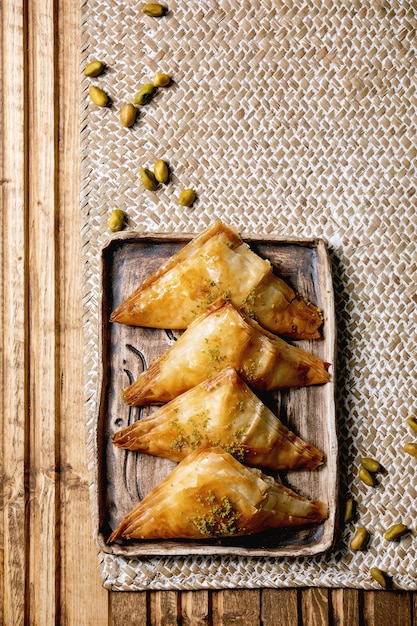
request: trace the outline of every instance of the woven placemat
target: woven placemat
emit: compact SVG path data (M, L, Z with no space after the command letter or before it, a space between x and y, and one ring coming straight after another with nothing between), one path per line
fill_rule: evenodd
M377 588L368 570L375 564L392 576L395 588L416 589L416 524L417 460L404 452L402 445L413 437L405 418L416 413L416 210L415 206L417 113L416 4L411 1L355 0L169 1L167 14L158 20L142 14L138 0L86 0L82 6L82 66L95 57L107 62L107 72L94 79L81 78L82 195L81 199L84 278L84 309L87 429L89 460L92 469L96 453L95 426L97 404L99 261L101 248L109 233L107 223L111 208L124 209L129 230L162 232L199 232L217 217L247 233L323 238L328 242L333 266L338 328L338 415L342 498L352 494L358 505L357 521L344 527L339 545L329 554L307 559L188 557L137 559L98 554L104 587L116 590L315 586ZM153 100L141 109L137 122L131 130L120 127L119 110L158 70L173 76L169 88L159 89ZM140 166L151 166L160 157L170 163L172 175L170 184L156 192L145 192L137 179ZM357 479L362 455L378 458L385 469L376 488L367 487ZM372 536L366 551L354 553L348 546L356 526L364 525ZM103 87L112 99L112 106L101 110L87 98L90 83ZM411 531L398 542L387 542L382 536L385 528L401 520ZM176 196L187 186L196 189L197 199L192 208L179 207Z

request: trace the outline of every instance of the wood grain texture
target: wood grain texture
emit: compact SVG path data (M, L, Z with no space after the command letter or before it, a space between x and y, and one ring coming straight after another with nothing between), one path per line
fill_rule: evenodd
M55 618L59 578L55 576L59 554L59 545L56 541L57 525L56 513L58 502L56 473L57 451L56 447L57 403L57 347L56 245L52 236L56 231L57 207L56 187L57 141L55 122L57 110L55 84L55 6L51 0L44 2L33 2L28 5L28 92L32 95L28 100L28 162L29 168L28 219L30 236L28 240L29 268L29 429L29 531L30 535L28 581L29 619L31 623L51 624Z
M78 97L79 91L79 35L80 13L78 6L62 0L59 5L57 38L59 67L57 78L60 102L65 102L67 106L59 108L58 129L58 176L57 250L56 269L58 280L57 302L59 333L59 344L57 348L59 356L59 432L59 494L60 498L59 521L60 549L59 572L61 582L58 612L62 624L81 624L98 626L108 624L108 594L103 588L98 574L95 544L91 541L92 527L90 511L89 474L87 467L84 422L84 402L83 335L81 323L82 297L81 292L82 278L81 274L82 266L79 238L80 226L79 208L80 178ZM76 575L81 553L83 557L82 576Z
M109 594L109 607L108 624L115 626L125 626L128 624L139 624L144 626L148 626L148 609L150 604L148 592L115 592ZM104 619L107 615L102 611L99 615Z
M182 622L184 626L207 626L211 621L211 593L207 591L197 591L195 592L183 592L181 596Z
M1 377L0 404L0 439L2 443L0 458L0 466L2 478L0 490L0 623L22 625L25 620L25 599L27 546L26 539L25 472L27 413L27 300L26 213L27 209L26 186L27 163L25 147L26 136L25 89L26 38L25 33L23 3L17 0L6 0L0 4L1 29L1 57L0 126L2 133L0 196L1 200L1 244L0 261L1 265L0 304Z
M330 594L331 602L331 618L330 623L333 623L338 626L360 626L360 593L358 590L350 589L340 589L336 590L332 590Z
M404 592L396 592L376 591L374 592L363 592L363 621L366 626L370 625L375 626L402 626L412 623L413 606L412 605L412 594Z
M301 591L301 618L303 626L327 626L331 623L329 615L329 590L322 588L305 589Z
M213 607L213 626L255 626L260 624L261 614L261 592L258 590L225 590L223 591L213 592L213 599L212 603Z
M4 0L0 5L1 27L0 92L1 166L0 197L2 209L0 259L2 274L0 291L1 390L0 397L1 480L0 549L0 623L6 626L37 625L45 626L182 624L292 626L330 625L345 626L417 626L417 593L359 592L355 590L225 590L221 591L112 593L102 590L91 526L84 434L84 413L82 379L81 257L79 235L79 156L78 95L79 5L71 0L40 1Z
M150 626L176 626L180 620L179 594L175 591L163 591L159 592L154 592L150 594L150 609L148 618Z
M279 624L279 626L295 626L298 614L298 597L299 593L295 590L291 589L276 590L270 589L264 589L261 593L261 618L263 624L268 625Z

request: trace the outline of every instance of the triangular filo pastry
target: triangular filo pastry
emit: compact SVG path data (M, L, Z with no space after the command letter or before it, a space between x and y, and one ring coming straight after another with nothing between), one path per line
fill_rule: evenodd
M327 506L322 502L308 500L256 469L245 466L219 447L201 446L188 456L126 516L109 538L109 543L119 539L168 539L173 538L206 539L214 537L231 537L258 533L268 529L309 525L322 522L328 515Z
M243 310L271 332L295 339L308 339L320 337L319 328L322 324L322 317L317 307L298 296L290 286L273 273L271 264L252 251L234 230L217 221L213 225L200 234L153 273L111 314L111 321L137 326L176 329L184 329L213 302L220 297L227 298L238 308Z
M161 404L169 401L208 378L225 367L233 367L252 388L263 390L305 386L329 382L328 365L318 358L264 330L255 322L244 315L230 303L218 302L210 306L205 313L198 317L172 346L149 366L132 385L123 391L123 398L127 404L137 406L150 403Z
M115 433L112 438L114 444L118 447L162 457L177 461L181 461L197 447L205 442L220 446L247 465L267 468L275 470L315 469L322 463L323 455L319 450L290 431L252 391L244 382L233 368L227 368L214 376L186 392L159 408L152 414Z

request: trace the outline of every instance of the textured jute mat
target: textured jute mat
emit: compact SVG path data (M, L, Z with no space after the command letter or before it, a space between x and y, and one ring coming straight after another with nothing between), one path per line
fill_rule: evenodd
M95 424L97 407L99 266L100 250L109 233L107 223L111 208L124 209L129 230L164 232L199 232L217 217L247 233L322 238L328 242L333 268L338 330L337 375L341 497L353 496L357 503L357 520L343 528L339 544L330 553L312 558L284 559L220 557L125 558L99 553L104 587L117 590L316 586L378 588L368 571L375 564L392 576L395 588L416 589L416 534L417 459L404 452L402 444L414 438L405 418L416 413L416 155L417 117L416 2L402 0L283 0L167 1L168 13L158 20L142 14L138 0L86 0L82 6L82 69L93 57L106 61L107 71L93 80L81 77L82 219L87 434L90 465L94 466L96 453ZM174 77L169 88L159 89L152 101L141 109L137 122L131 130L120 127L118 110L159 70ZM172 175L170 184L157 192L144 191L138 179L139 167L152 165L160 157L169 162ZM377 457L385 469L376 488L369 488L357 479L361 456ZM353 552L348 544L357 525L364 525L372 535L366 551ZM112 106L101 110L88 99L89 84L99 85L111 96ZM384 529L399 521L409 526L410 532L399 541L390 543L383 538ZM191 208L179 207L177 197L180 189L194 187L198 199Z

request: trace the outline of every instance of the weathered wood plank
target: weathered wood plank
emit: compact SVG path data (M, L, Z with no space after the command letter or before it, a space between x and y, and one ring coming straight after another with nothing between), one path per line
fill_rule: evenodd
M92 539L92 524L90 512L89 475L87 468L84 420L84 389L81 275L80 222L79 198L80 192L79 89L80 10L78 5L68 0L59 0L57 28L58 38L58 86L60 107L58 123L59 205L57 234L58 246L59 294L59 369L60 391L59 403L60 425L60 535L61 546L60 563L61 574L60 607L61 623L69 624L104 625L108 624L108 594L102 587L97 565L96 547ZM83 576L79 572L79 555L83 554Z
M353 589L339 589L331 591L331 615L332 623L338 626L359 626L360 622L360 608L359 599L360 591Z
M149 626L176 626L180 622L179 605L179 594L175 591L163 591L159 592L150 592L150 598L148 620Z
M211 622L211 597L210 592L203 590L202 591L188 592L181 592L181 608L182 622L183 626L208 626Z
M329 617L329 590L322 588L313 588L311 589L306 589L301 591L301 608L302 622L303 626L326 626L330 624Z
M25 111L25 81L26 41L22 0L4 0L0 6L1 34L1 54L0 127L2 131L0 191L1 221L1 239L0 264L2 275L0 290L0 339L1 345L0 438L2 445L0 468L2 478L0 490L1 511L0 520L0 623L19 626L25 624L25 572L26 550L25 499L25 441L27 410L27 356L26 237L26 199L27 179L25 147L26 116Z
M143 626L149 625L148 616L148 604L149 594L146 592L113 592L109 594L109 623L113 626L126 626L129 624L137 624Z
M278 624L281 626L293 626L297 623L298 607L298 595L297 590L289 589L278 590L274 589L264 589L261 595L261 611L262 623L267 624Z
M261 610L261 594L260 590L226 590L213 592L213 597L212 604L213 610L213 626L258 626L260 622Z
M259 624L261 617L265 624L324 624L382 626L389 620L390 626L417 625L417 594L373 592L310 590L241 590L210 592L113 593L109 596L100 586L91 534L85 458L81 365L82 341L79 301L78 200L77 150L73 142L77 135L78 80L76 32L79 7L67 0L24 3L20 0L4 0L0 7L2 40L0 117L3 135L1 166L2 245L0 255L3 280L0 285L0 339L2 343L0 421L2 487L0 529L0 623L9 624L177 624L181 618L184 624ZM27 495L30 517L25 519L25 468L30 469ZM58 106L55 78L59 77L59 136L53 122L57 120ZM299 594L303 615L292 614ZM25 97L25 70L31 99ZM212 594L214 622L210 621ZM59 486L55 468L61 469ZM363 597L363 614L357 597ZM23 9L30 11L26 21Z
M30 463L29 486L29 564L27 573L29 610L28 624L52 624L56 618L57 595L59 591L59 576L56 577L59 545L56 539L58 502L57 497L56 472L57 453L56 442L57 408L57 349L56 246L55 242L56 224L56 153L55 30L56 7L53 0L34 1L28 4L27 26L29 51L27 73L29 98L25 99L29 114L28 137L29 181L29 311L29 433Z
M373 592L363 592L363 621L366 626L396 626L406 626L412 623L412 595L406 592L371 591Z

